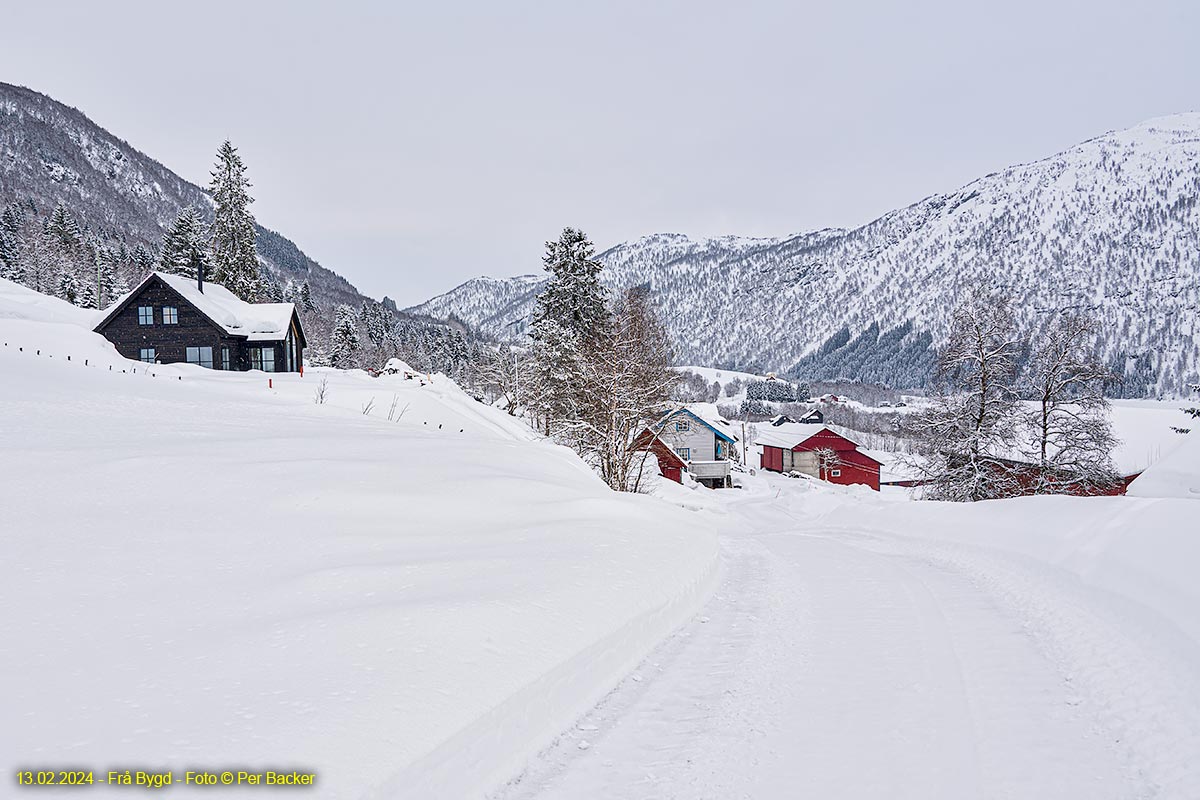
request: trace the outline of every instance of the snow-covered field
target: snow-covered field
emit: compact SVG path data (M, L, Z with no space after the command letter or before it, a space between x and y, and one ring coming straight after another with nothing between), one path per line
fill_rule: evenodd
M1152 798L1187 800L1200 796L1200 585L1194 579L1200 546L1193 523L1196 500L1044 497L965 505L895 501L862 488L831 487L813 481L760 476L748 492L723 495L725 579L701 614L658 648L619 688L569 730L500 795L506 800L571 797L776 798L1045 798L1085 800Z
M1118 466L1150 467L1125 498L1037 497L966 505L910 502L906 494L739 473L740 490L712 491L662 483L653 497L615 496L568 451L542 442L519 422L468 399L450 381L312 370L303 377L128 363L86 329L91 315L0 282L0 680L0 766L10 777L18 767L314 770L318 797L558 798L1009 798L1193 800L1200 795L1200 543L1194 522L1200 488L1200 439L1169 431L1187 420L1175 404L1117 403ZM129 792L91 786L92 796ZM328 402L313 403L323 380ZM231 798L261 791L218 790Z
M719 572L713 522L651 498L613 495L571 452L537 441L523 425L466 397L451 383L328 371L269 376L127 362L85 327L91 315L0 281L0 656L0 768L11 782L17 768L59 767L173 769L256 767L316 771L319 797L471 797L502 781L596 700L705 599ZM327 378L328 402L314 404L315 388Z

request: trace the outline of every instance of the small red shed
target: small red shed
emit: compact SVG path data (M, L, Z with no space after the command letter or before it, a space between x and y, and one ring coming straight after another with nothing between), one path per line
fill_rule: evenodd
M665 478L682 484L682 474L687 468L687 464L675 451L659 438L646 430L635 439L631 449L636 450L645 450L653 453L657 460L660 471Z

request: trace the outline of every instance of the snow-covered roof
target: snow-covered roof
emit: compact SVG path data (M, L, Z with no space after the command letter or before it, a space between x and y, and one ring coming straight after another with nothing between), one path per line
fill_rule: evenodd
M857 444L861 434L845 427L828 424L796 423L784 423L777 426L770 425L764 426L759 425L755 444L790 449L824 430L828 430Z
M657 428L660 432L667 421L681 414L685 414L711 430L719 437L731 443L739 442L738 426L723 418L716 412L715 404L705 403L694 403L664 413L657 423L653 424L650 428Z
M718 436L734 443L739 440L737 429L731 422L723 418L716 410L715 404L707 403L693 403L667 414L663 422L680 413L686 413L712 430Z
M222 285L206 281L201 292L194 279L153 271L142 283L117 301L111 310L96 327L101 327L124 308L130 298L140 292L147 282L157 277L228 334L245 337L250 341L271 341L285 338L295 309L294 303L249 303L240 299Z

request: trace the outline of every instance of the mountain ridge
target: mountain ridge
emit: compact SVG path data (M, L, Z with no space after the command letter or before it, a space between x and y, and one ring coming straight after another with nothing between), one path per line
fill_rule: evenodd
M829 228L774 238L693 238L680 234L654 234L614 246L600 254L607 284L615 288L648 282L658 298L663 317L684 362L762 371L770 369L808 379L847 378L916 387L927 381L935 347L945 335L954 298L969 284L984 281L1010 293L1025 331L1035 334L1051 311L1065 307L1092 308L1106 326L1098 347L1117 373L1125 378L1123 393L1135 396L1176 392L1200 375L1200 336L1195 319L1200 300L1200 112L1152 118L1130 128L1104 133L1046 157L996 170L947 193L930 195L854 228ZM469 281L409 310L434 316L452 315L492 336L510 336L524 329L539 284Z
M84 112L28 87L0 82L0 207L9 203L32 203L40 212L64 201L83 224L114 239L154 246L184 207L193 206L207 218L211 216L211 202L206 191L90 119ZM319 303L358 305L367 298L345 278L313 260L285 235L258 223L258 251L275 278L296 281L308 280Z

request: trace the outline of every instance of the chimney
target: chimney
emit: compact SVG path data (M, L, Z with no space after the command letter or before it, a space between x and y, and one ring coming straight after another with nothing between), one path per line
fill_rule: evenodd
M203 294L203 274L204 268L203 259L193 255L196 268L196 275L198 290Z

